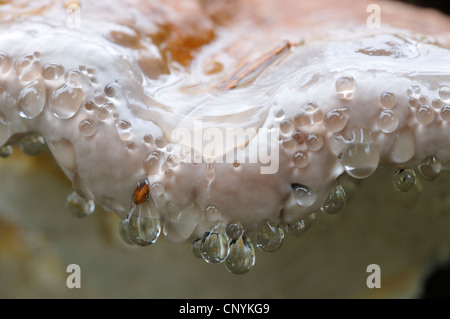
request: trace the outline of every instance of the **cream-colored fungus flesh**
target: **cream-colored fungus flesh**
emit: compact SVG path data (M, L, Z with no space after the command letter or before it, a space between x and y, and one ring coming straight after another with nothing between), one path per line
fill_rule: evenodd
M19 141L23 134L38 133L42 135L54 157L73 184L75 192L70 199L92 212L92 201L124 219L123 230L136 244L153 244L161 233L174 243L202 237L193 249L208 262L238 261L239 248L252 246L242 231L257 234L256 244L263 250L274 251L283 240L283 229L301 229L318 209L333 213L345 206L345 194L341 185L347 176L360 179L370 176L379 165L403 169L421 167L420 172L431 179L450 166L450 58L447 33L426 26L422 29L406 19L378 28L370 28L361 17L367 17L366 2L358 4L361 12L337 29L327 17L327 1L319 2L326 9L315 18L295 19L287 8L295 12L296 3L286 1L270 20L270 1L258 6L252 1L222 3L218 1L104 1L35 1L27 3L8 1L0 6L0 142L7 153L8 144ZM180 128L195 138L209 131L224 133L229 128L248 130L247 140L213 155L208 152L208 138L193 146L176 138ZM148 182L150 200L133 203L136 186ZM271 161L250 163L252 149L267 150ZM387 15L395 15L396 3L381 3ZM234 150L241 159L221 163L226 154ZM230 270L239 274L245 266L229 264ZM188 152L199 153L192 161Z

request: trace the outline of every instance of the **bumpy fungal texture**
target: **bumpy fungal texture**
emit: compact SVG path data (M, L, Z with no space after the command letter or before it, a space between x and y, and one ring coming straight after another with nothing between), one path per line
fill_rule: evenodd
M437 30L431 25L419 26L415 20L399 19L395 25L372 29L365 24L367 2L358 2L359 12L337 31L328 19L328 0L319 3L323 10L308 8L296 11L298 5L288 0L276 10L271 2L249 1L240 2L198 1L148 1L68 2L34 1L19 7L12 1L1 5L0 63L1 107L0 141L6 154L8 144L31 132L40 133L60 166L73 183L78 206L92 208L92 201L124 218L123 227L136 244L154 244L161 232L172 242L182 242L193 237L202 239L194 249L208 262L229 262L228 267L239 274L255 261L251 243L236 229L266 235L256 240L263 250L275 250L283 239L283 232L277 225L301 226L317 209L336 213L345 204L345 195L340 185L348 175L357 178L368 178L379 165L405 169L421 165L423 175L430 178L450 168L450 59L447 30ZM225 132L226 128L243 129L248 138L229 148L211 151L210 138L201 138L207 132ZM268 151L270 162L249 163L253 149ZM382 3L380 11L394 21L396 3ZM195 139L200 135L200 143L193 146L175 133L181 128ZM136 193L136 186L148 182L150 201L140 201L148 195ZM247 265L235 265L243 246L246 250ZM220 163L231 151L238 156L227 163ZM191 159L188 153L200 155ZM306 19L297 19L300 12Z

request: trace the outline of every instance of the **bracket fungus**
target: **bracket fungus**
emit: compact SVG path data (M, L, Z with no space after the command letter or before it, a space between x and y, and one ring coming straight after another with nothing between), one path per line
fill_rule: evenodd
M194 255L210 263L222 263L232 274L246 273L254 267L257 249L267 252L279 250L288 235L305 233L318 215L335 214L344 209L352 191L362 179L371 178L379 167L392 168L391 192L417 191L417 177L433 180L450 168L450 19L438 13L388 1L377 4L381 20L370 21L369 2L320 0L308 5L300 1L174 1L10 1L0 3L0 144L2 157L7 157L19 147L27 154L34 155L47 148L72 184L67 204L80 215L90 215L98 206L121 217L120 234L131 245L147 246L156 243L161 236L174 243L191 242Z

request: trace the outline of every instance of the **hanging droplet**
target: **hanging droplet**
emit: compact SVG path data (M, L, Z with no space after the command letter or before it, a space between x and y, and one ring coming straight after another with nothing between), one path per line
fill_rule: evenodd
M285 227L285 231L287 234L294 235L301 235L307 232L311 227L314 222L316 217L314 213L299 221L295 223L286 225Z
M120 221L119 228L119 234L121 238L122 238L124 242L130 245L134 245L134 244L130 239L128 231L128 219L123 219Z
M408 161L414 156L416 148L415 144L416 142L415 136L415 132L411 128L405 127L397 132L396 137L391 153L391 158L393 162L398 163L403 163Z
M95 204L93 200L87 200L78 195L76 191L72 190L68 195L66 200L67 206L70 210L76 216L80 218L85 217L90 215L94 212L95 208Z
M201 250L201 245L202 239L198 238L194 240L191 246L192 251L195 257L202 259Z
M0 157L5 158L9 157L13 153L13 149L11 145L5 145L1 147L0 148Z
M295 199L299 205L304 207L308 207L314 204L315 201L317 196L316 193L306 186L299 184L295 184L295 182L292 186L293 194Z
M395 171L392 179L393 185L396 190L400 192L406 192L413 188L416 183L416 175L413 169L397 169Z
M44 137L41 135L37 133L30 133L21 138L20 143L19 141L19 146L24 153L30 156L34 156L38 154L42 151L47 149L46 143Z
M202 258L209 263L222 263L227 257L229 253L228 238L223 230L221 225L217 224L212 231L205 233L202 239L200 249Z
M438 177L441 171L442 166L439 160L434 156L431 156L426 158L423 162L419 164L418 169L421 174L425 179L429 180L433 180Z
M161 228L160 219L159 213L155 207L150 204L151 201L147 201L139 205L133 205L130 211L128 219L128 232L130 240L136 244L140 246L145 246L150 245L155 243L159 237L161 232Z
M226 228L226 232L227 236L231 239L237 239L241 237L244 233L244 229L242 225L239 221L233 221L229 222Z
M337 95L339 99L348 100L352 99L353 97L354 85L354 78L351 76L342 76L336 80L335 86Z
M45 106L46 94L46 90L44 84L41 80L35 80L30 83L21 90L19 96L17 100L17 105L19 112L19 116L23 118L29 119L33 119L41 114Z
M346 195L343 186L339 185L337 185L332 189L324 203L321 207L320 209L324 212L330 214L336 214L340 212L344 209L346 202Z
M357 178L365 178L371 175L375 171L378 166L380 155L380 148L378 144L370 143L351 143L347 145L342 154L341 157L342 162L347 173L351 176Z
M229 254L225 262L225 266L231 273L236 274L243 274L247 273L250 269L254 267L255 261L255 253L253 245L250 240L247 236L243 235L238 239L230 241Z
M279 249L283 242L284 237L284 233L282 229L279 225L275 225L271 222L266 219L261 221L257 224L256 235L256 244L259 249L266 252L273 252Z
M191 236L198 225L203 216L203 212L198 205L194 202L187 205L178 205L170 201L167 206L168 210L165 216L164 226L163 231L166 238L170 241L176 243L180 243L186 241Z

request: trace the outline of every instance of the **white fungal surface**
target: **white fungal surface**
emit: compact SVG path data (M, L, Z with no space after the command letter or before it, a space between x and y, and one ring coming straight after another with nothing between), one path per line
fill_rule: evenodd
M172 242L183 242L192 238L201 238L196 254L213 263L226 261L227 268L236 273L246 272L254 263L253 245L241 232L237 237L227 226L233 225L248 233L256 231L259 239L256 245L266 251L277 250L284 238L283 229L293 229L319 209L332 213L338 212L345 204L345 193L341 186L343 174L359 179L369 177L380 165L405 169L420 166L422 175L431 178L450 168L450 53L444 44L406 30L390 28L375 31L361 28L343 36L328 35L318 39L297 40L267 63L258 65L245 75L239 75L235 86L222 90L220 84L241 65L226 51L239 35L218 31L214 42L204 46L188 67L172 62L167 66L168 72L158 70L165 60L153 42L139 34L142 29L151 25L136 8L128 11L134 15L135 21L111 21L105 13L91 20L97 7L91 3L82 8L81 25L69 26L64 8L41 1L43 14L2 15L0 35L0 142L3 151L22 134L40 133L59 165L73 184L74 192L68 201L90 214L94 203L118 214L124 221L125 233L138 245L153 244L162 233ZM225 136L226 129L241 129L247 136L236 144L218 142L217 136ZM148 180L150 199L142 203L132 203L136 186L144 180ZM207 73L201 66L218 55L221 51L224 71ZM259 48L251 62L273 50L273 46ZM118 2L111 11L124 10L128 7ZM245 256L243 265L235 265L241 253ZM254 164L255 149L259 158ZM182 129L185 136L176 135ZM210 132L216 133L212 142Z

